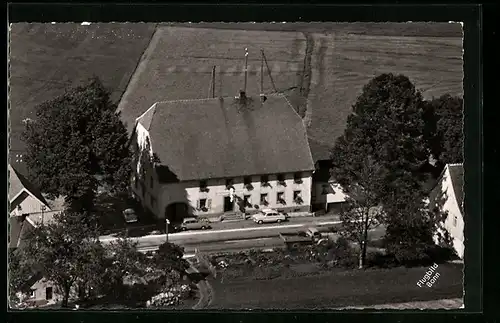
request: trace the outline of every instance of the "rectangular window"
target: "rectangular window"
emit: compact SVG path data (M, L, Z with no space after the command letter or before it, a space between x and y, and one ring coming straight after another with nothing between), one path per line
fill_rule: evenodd
M203 210L207 208L207 199L200 199L199 202L199 207L202 211Z
M302 182L302 173L298 172L294 174L294 182L298 184L301 184Z
M279 174L278 176L277 174L277 178L278 184L284 186L285 184L285 176L283 174Z
M458 219L456 215L455 215L453 219L453 226L456 227L457 225L457 221Z
M285 205L286 203L284 196L284 192L278 192L277 195L277 203L280 204L281 204Z
M244 195L244 206L246 207L250 207L252 206L251 201L251 195Z
M207 182L208 181L203 180L205 181L200 181L200 191L204 192L208 191Z
M29 293L29 297L31 298L35 298L36 291L35 289L31 289Z
M47 287L46 290L46 300L51 300L53 297L53 288L51 287Z
M268 194L261 194L260 197L260 204L263 205L267 205L268 203Z
M300 204L303 202L301 194L301 191L294 191L293 194L293 198L295 203Z

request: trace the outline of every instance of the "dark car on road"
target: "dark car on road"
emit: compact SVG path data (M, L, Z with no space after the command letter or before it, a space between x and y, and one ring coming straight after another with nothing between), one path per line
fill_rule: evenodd
M176 227L177 231L198 230L203 230L210 229L211 227L208 221L204 220L200 220L196 218L192 217L188 218L185 218L181 224Z

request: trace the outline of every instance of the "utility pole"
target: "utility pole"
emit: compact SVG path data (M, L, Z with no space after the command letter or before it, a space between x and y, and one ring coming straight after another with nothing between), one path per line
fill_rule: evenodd
M169 234L168 229L170 222L168 219L168 218L165 219L166 233L166 241L168 244L169 239L168 241L168 236Z
M261 50L261 61L260 78L260 95L263 95L264 93L263 87L264 75L264 65L263 50Z
M243 90L246 94L247 80L247 73L248 57L248 51L246 47L245 50L245 73L244 86L244 90Z
M269 77L273 88L274 92L277 92L277 90L273 79L271 73L271 71L268 64L267 60L265 56L264 51L265 50L261 49L262 56L264 61L265 62Z
M42 205L41 208L41 222L43 226L44 223L44 217L45 205Z
M216 66L213 66L212 73L212 98L215 98L215 80Z

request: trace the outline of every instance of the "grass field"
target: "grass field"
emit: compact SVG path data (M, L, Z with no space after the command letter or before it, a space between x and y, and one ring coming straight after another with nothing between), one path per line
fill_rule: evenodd
M463 80L462 39L458 37L414 37L358 35L339 33L322 34L314 33L308 36L312 47L310 70L311 78L306 115L309 136L317 142L330 146L334 144L335 139L343 133L347 118L356 99L365 84L376 75L389 72L408 76L415 86L423 92L424 97L429 98L447 93L454 95L463 95Z
M247 92L251 95L260 95L260 70L261 66L260 49L264 48L267 59L274 74L274 81L278 90L283 90L294 87L299 82L305 53L306 41L302 33L290 32L267 32L257 31L172 27L160 27L156 32L120 104L119 108L128 126L132 128L134 120L157 101L204 98L211 96L212 67L216 65L215 96L235 96L244 86L244 62L245 48L249 48ZM267 93L272 89L270 79L266 76L264 80L264 89Z
M297 277L293 279L276 279L260 281L223 281L215 280L211 282L214 292L214 298L210 308L217 309L263 309L267 308L280 309L328 309L349 306L357 306L434 300L450 298L462 298L463 290L463 280L462 265L450 264L441 264L436 271L441 275L431 287L424 286L419 288L416 284L425 274L428 268L406 268L340 271L334 272L320 276Z
M158 29L120 105L124 118L131 127L135 118L157 101L177 99L201 98L210 96L211 66L217 65L216 95L234 95L243 87L244 47L249 49L249 70L247 91L250 95L259 93L260 70L259 49L264 48L278 90L285 91L300 114L305 117L310 138L320 145L331 147L338 136L342 134L347 117L364 84L377 74L388 72L407 75L424 94L428 98L445 94L462 95L463 72L461 26L456 24L240 24L176 24L172 27L162 27ZM264 88L266 92L272 90L270 80L266 74Z
M402 73L409 76L426 97L436 96L447 93L462 94L462 42L460 25L444 23L393 23L389 24L359 23L230 24L219 23L175 24L172 28L162 24L153 35L155 24L93 24L87 27L76 24L14 24L10 33L10 90L11 150L22 150L24 146L19 138L23 128L22 119L33 116L36 105L63 93L65 86L77 84L95 74L113 91L113 100L122 98L119 107L125 121L131 128L135 119L157 101L208 97L210 93L212 66L217 65L215 88L216 95L232 96L242 89L245 47L249 52L249 70L247 91L251 96L260 93L260 48L264 49L278 90L285 91L307 122L311 139L324 148L333 145L334 141L343 131L346 118L363 85L376 74L384 72ZM270 79L265 75L264 91L271 91Z
M28 117L34 118L36 105L62 94L67 86L76 85L96 74L112 92L112 100L118 101L126 87L135 68L155 29L155 24L93 24L89 26L82 26L78 24L63 24L17 23L11 25L10 36L10 96L11 150L24 150L24 145L19 139L24 126L22 120Z

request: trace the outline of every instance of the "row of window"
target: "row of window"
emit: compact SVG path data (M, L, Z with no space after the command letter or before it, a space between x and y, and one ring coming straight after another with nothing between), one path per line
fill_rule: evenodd
M294 182L298 184L302 183L302 173L298 172L294 174ZM269 176L267 175L262 175L260 179L261 184L265 186L265 185L269 184ZM277 175L277 181L279 185L284 185L285 181L285 176L284 174L281 174ZM249 176L245 177L243 182L246 187L252 184L252 177ZM202 190L203 191L207 189L208 185L206 180L202 180L204 181L200 181L200 190ZM226 179L226 187L230 187L234 184L234 180L232 179Z
M211 199L203 198L198 200L198 209L210 209L211 205ZM299 190L293 192L293 201L297 204L301 204L303 203L301 191ZM285 192L278 192L276 196L277 203L282 205L286 205ZM267 192L260 195L260 199L259 204L266 206L269 204ZM252 207L253 205L251 198L251 195L244 195L243 202L245 207Z

